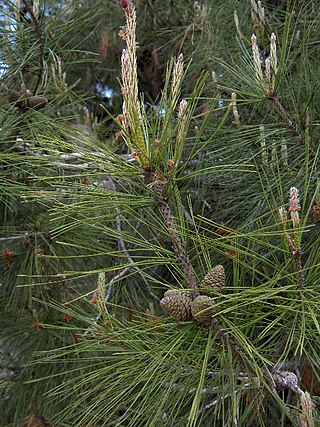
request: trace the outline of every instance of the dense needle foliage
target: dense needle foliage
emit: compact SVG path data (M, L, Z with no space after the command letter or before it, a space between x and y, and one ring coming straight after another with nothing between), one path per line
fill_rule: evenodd
M0 83L1 264L0 301L0 426L191 426L288 426L313 427L320 424L319 278L320 274L319 237L320 205L319 163L320 103L319 77L320 15L317 1L202 1L140 0L102 1L6 0L1 2Z

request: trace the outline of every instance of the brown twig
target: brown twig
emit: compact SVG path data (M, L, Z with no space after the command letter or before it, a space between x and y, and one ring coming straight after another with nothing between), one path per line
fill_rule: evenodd
M172 239L173 244L173 248L176 260L178 261L185 275L186 282L189 288L196 289L196 281L192 270L191 263L189 258L184 244L180 236L175 223L171 210L170 206L167 200L164 196L164 185L159 179L158 181L156 172L152 170L147 170L145 176L146 180L152 187L154 194L155 199L162 215L169 233Z
M38 18L35 15L28 1L29 0L22 0L28 13L30 14L38 41L39 45L39 67L37 79L33 92L35 95L37 91L40 84L43 72L43 65L45 46L44 39Z

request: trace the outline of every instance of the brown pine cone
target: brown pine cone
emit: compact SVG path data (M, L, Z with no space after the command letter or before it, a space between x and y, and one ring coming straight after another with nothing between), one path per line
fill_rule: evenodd
M44 107L48 102L48 101L45 97L41 96L33 96L27 99L27 105L28 107L33 109L38 110Z
M21 94L18 92L14 90L12 90L9 95L9 102L13 103L13 104L21 109L26 110L24 109L31 108L37 110L38 110L44 107L48 102L48 101L45 97L41 96L33 96L32 92L28 90L27 89L25 93Z
M225 284L225 271L223 266L221 265L216 265L212 270L207 273L200 285L200 287L205 288L212 291L221 289Z
M192 301L191 306L191 310L193 318L200 323L208 325L212 324L212 320L215 315L214 303L214 299L204 295L202 295L197 297Z
M19 92L14 90L12 90L9 95L9 102L16 102L21 99L21 96Z
M160 304L163 310L167 312L170 316L179 321L186 321L191 320L192 316L191 315L191 307L192 297L190 292L179 290L170 290L165 292L164 297L161 299Z

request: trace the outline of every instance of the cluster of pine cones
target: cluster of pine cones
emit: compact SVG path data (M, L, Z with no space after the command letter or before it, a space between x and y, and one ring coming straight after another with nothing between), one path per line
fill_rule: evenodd
M197 291L175 290L170 290L165 292L164 296L160 302L161 307L173 318L178 321L188 321L193 319L205 325L210 325L215 314L214 303L214 299L210 296L220 291L225 284L225 271L223 265L217 265L205 276Z
M33 95L33 93L29 90L22 91L22 93L18 92L19 91L12 90L9 96L9 102L12 103L21 110L24 111L28 109L31 109L38 110L44 107L48 102L48 101L45 97L37 95Z

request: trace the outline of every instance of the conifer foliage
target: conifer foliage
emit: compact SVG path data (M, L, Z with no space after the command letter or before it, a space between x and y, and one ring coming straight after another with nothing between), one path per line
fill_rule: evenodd
M211 2L128 0L110 2L112 20L103 3L85 1L78 3L35 0L7 1L1 7L2 33L0 48L2 98L0 104L1 207L0 362L0 418L4 426L271 426L314 427L320 423L319 256L320 187L318 178L319 156L319 12L316 1L299 2L223 1Z

